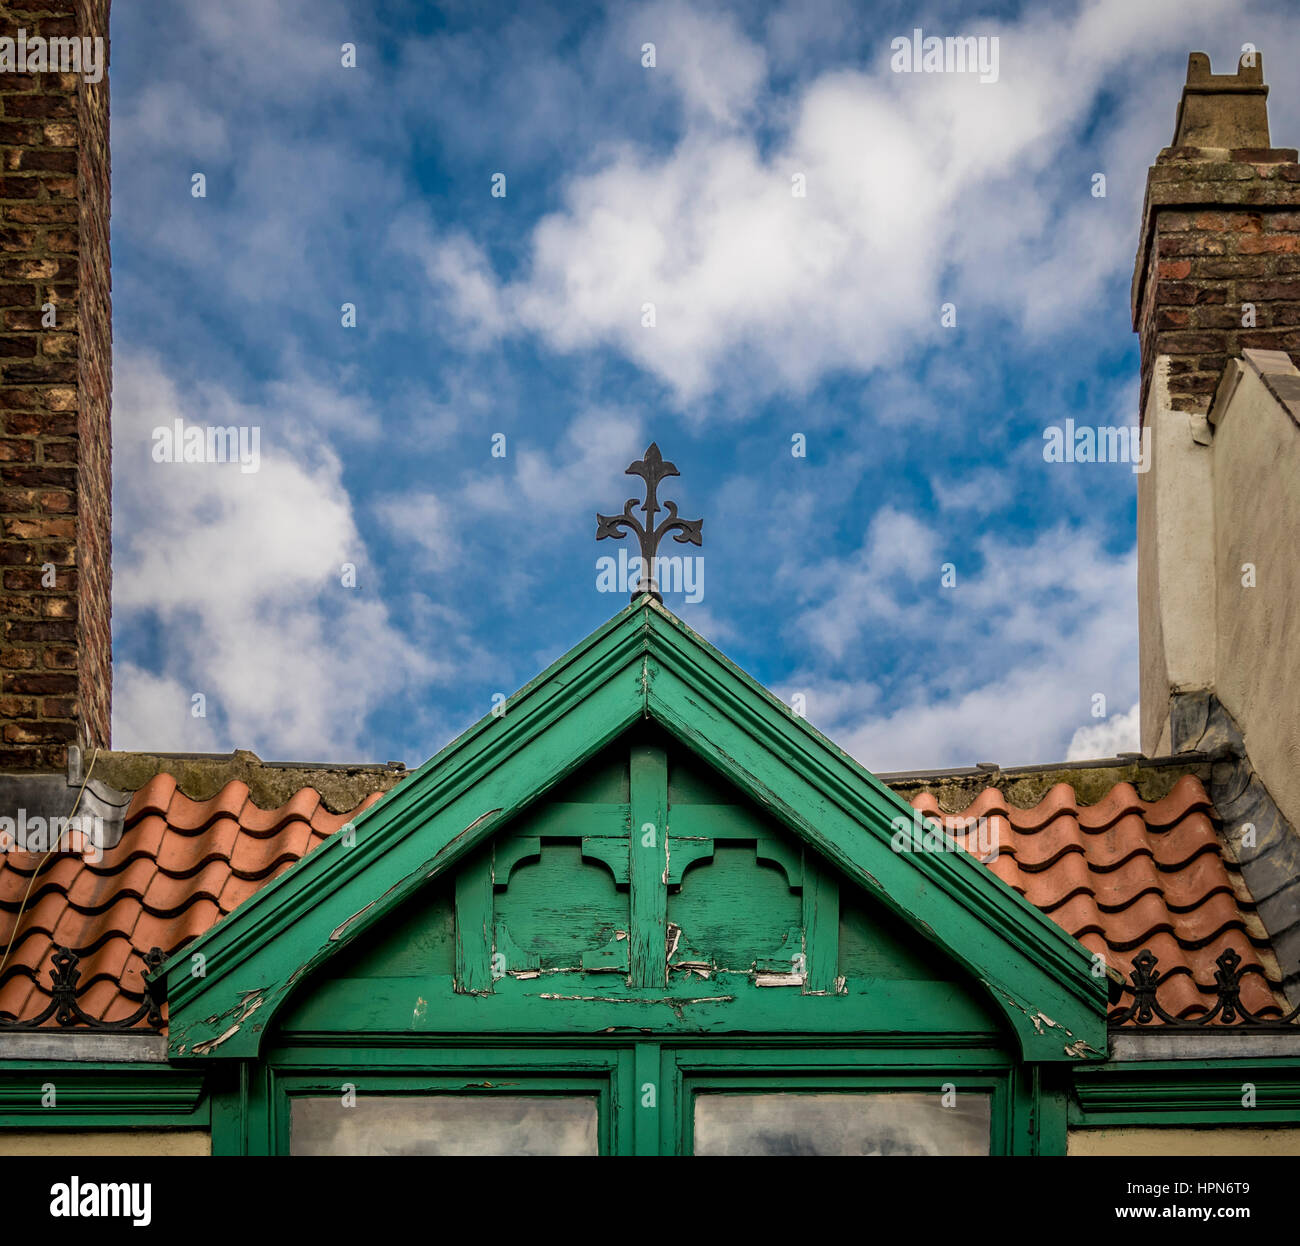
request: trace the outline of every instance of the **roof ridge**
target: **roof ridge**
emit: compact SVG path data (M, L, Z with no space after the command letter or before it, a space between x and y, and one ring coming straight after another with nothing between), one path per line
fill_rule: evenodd
M185 793L173 776L161 772L133 794L124 818L124 832L133 828L149 816L163 817L169 831L197 836L209 830L219 818L228 817L236 822L241 833L260 838L271 838L290 822L302 822L315 827L318 817L324 822L339 819L344 822L368 808L386 793L375 789L346 810L333 810L326 803L320 791L313 784L300 787L278 805L259 806L244 779L232 778L213 795L205 799L196 799ZM250 816L256 825L247 825Z
M927 798L923 811L942 818L986 817L1000 813L1008 819L1016 830L1033 833L1042 829L1055 818L1064 814L1076 817L1081 829L1091 833L1102 832L1127 813L1141 813L1148 828L1161 828L1173 825L1199 806L1212 813L1213 804L1201 781L1194 775L1184 774L1165 796L1153 801L1144 800L1129 780L1118 780L1100 800L1090 804L1080 801L1075 786L1063 780L1055 784L1032 806L1017 806L1008 800L1000 786L991 784L982 789L962 810L946 811L941 808L936 794L928 788L910 798L915 808L923 808L920 802Z

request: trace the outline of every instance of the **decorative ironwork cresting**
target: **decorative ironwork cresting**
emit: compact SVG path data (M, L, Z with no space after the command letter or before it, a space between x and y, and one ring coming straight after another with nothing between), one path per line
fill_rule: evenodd
M610 516L598 514L597 540L622 537L621 527L636 533L639 541L641 564L638 581L632 592L632 599L647 592L661 602L656 571L657 549L663 537L672 531L674 541L702 547L702 519L686 520L679 518L675 502L666 501L661 508L657 496L657 488L662 479L680 474L672 462L664 460L656 443L651 443L642 459L630 464L625 474L640 476L645 482L646 496L641 508L645 516L644 525L633 513L639 503L636 498L627 499L622 515ZM668 517L656 526L656 514L663 508Z
M1240 1002L1240 982L1246 972L1264 972L1259 964L1243 964L1241 956L1229 947L1216 959L1215 988L1217 1000L1213 1008L1201 1015L1185 1019L1175 1016L1162 1007L1157 998L1157 991L1166 976L1156 970L1157 958L1146 948L1133 958L1132 987L1126 984L1119 990L1133 994L1133 1003L1108 1015L1108 1023L1113 1027L1130 1022L1139 1026L1156 1025L1163 1029L1196 1030L1218 1021L1218 1028L1235 1025L1238 1030L1285 1029L1290 1032L1300 1032L1300 1027L1295 1024L1300 1015L1300 1006L1284 1017L1258 1017Z
M39 1015L20 1021L0 1014L0 1029L15 1030L35 1029L52 1017L60 1027L80 1025L100 1031L129 1031L143 1020L156 1031L163 1026L159 985L146 983L146 999L133 1014L118 1021L108 1022L85 1012L78 1003L80 970L78 952L56 944L50 976L52 981L50 1002ZM156 971L166 958L161 949L155 946L143 957L149 973Z

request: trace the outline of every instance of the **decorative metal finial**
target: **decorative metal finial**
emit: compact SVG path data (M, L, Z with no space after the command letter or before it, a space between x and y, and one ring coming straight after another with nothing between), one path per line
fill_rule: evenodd
M662 505L669 517L656 527L655 517L661 508L657 498L658 484L663 478L680 474L673 463L664 460L656 443L651 443L642 459L630 464L625 474L640 476L646 483L646 498L641 508L646 518L644 525L632 513L637 505L637 498L627 499L623 514L615 516L598 515L597 539L622 537L621 527L636 533L639 540L641 553L641 568L638 582L632 593L633 600L643 593L649 593L657 600L662 601L655 572L658 545L665 535L672 531L676 542L702 546L702 519L688 520L679 519L676 504L669 500Z

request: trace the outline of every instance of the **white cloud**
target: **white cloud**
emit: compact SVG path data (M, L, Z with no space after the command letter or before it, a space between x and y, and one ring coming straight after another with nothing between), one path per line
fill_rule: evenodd
M591 522L594 531L596 506L611 507L610 485L645 448L640 417L609 406L590 407L575 417L551 451L545 450L516 437L505 458L466 482L458 493L458 502L469 516L500 516L517 512L521 508L532 513L593 511ZM517 529L518 536L550 539L545 527ZM638 482L629 482L629 492L634 492Z
M873 529L851 575L832 584L830 598L810 606L801 624L837 663L844 654L865 652L867 665L890 637L901 639L918 667L913 675L894 673L885 694L880 680L830 673L819 664L786 683L782 692L805 691L810 720L870 769L884 771L966 765L988 760L1005 765L1059 760L1079 722L1087 718L1096 691L1122 703L1136 692L1135 613L1136 554L1108 555L1089 532L1061 528L1039 535L1029 546L988 538L977 545L984 564L978 572L959 571L957 588L941 590L936 567L933 593L900 592L898 582L870 584L872 548L890 531L904 531L893 518L887 526ZM915 533L898 546L929 558L927 539Z
M906 348L939 339L939 304L952 299L963 310L989 304L1015 315L1027 331L1053 329L1088 306L1108 277L1130 262L1132 215L1091 198L1089 181L1067 159L1108 74L1135 73L1135 48L1148 58L1178 37L1179 24L1213 8L1209 0L1098 0L1073 17L1034 16L1015 28L983 21L982 31L1002 38L1001 81L982 85L971 75L891 74L885 57L871 72L825 72L782 108L776 141L760 145L759 130L729 125L760 97L761 52L738 32L715 26L709 37L728 40L721 60L664 59L691 109L680 142L664 155L623 144L566 184L563 208L539 221L532 235L531 268L521 280L498 282L485 253L462 236L439 241L431 272L465 322L485 333L534 332L560 352L612 347L661 379L684 405L714 389L740 364L775 388L803 392L831 369L867 370L895 361ZM1088 158L1135 181L1133 129L1120 127L1121 150L1104 131ZM687 8L673 4L675 29L693 30ZM807 198L791 196L794 174L806 177ZM655 328L641 324L646 303L655 304ZM1154 151L1146 134L1142 161Z
M454 233L440 241L435 241L427 225L417 224L410 213L390 233L399 248L416 256L422 264L431 282L442 285L470 336L469 345L485 344L504 331L508 323L501 292L498 288L487 258L466 234Z
M746 37L732 14L706 12L677 0L662 0L638 8L626 21L627 28L638 41L633 45L655 44L656 66L650 71L669 79L691 118L725 126L734 125L752 107L766 77L765 51Z
M179 81L152 81L123 105L114 107L113 124L113 158L145 157L156 160L161 153L182 153L191 160L226 159L230 153L231 143L228 123L225 117L207 106Z
M279 0L273 5L261 0L225 0L221 3L192 6L187 13L193 23L192 48L211 60L209 72L229 83L232 96L251 94L261 98L296 99L305 88L318 88L331 80L341 88L344 73L357 76L367 73L371 45L342 0ZM347 40L361 46L356 69L343 69L341 45Z
M930 478L931 491L941 511L972 511L981 516L986 516L1002 508L1012 499L1014 475L1009 468L986 467L963 472L958 469L950 476L934 476Z
M868 627L883 620L902 623L909 610L896 596L891 578L896 576L913 585L928 576L938 585L941 564L936 533L916 518L887 505L875 513L862 546L846 559L828 559L789 573L805 590L819 595L816 606L803 616L802 627L832 658L839 660Z
M213 723L206 716L195 717L194 689L176 678L144 668L133 662L116 662L113 673L113 742L116 747L151 749L164 752L214 752L223 750Z
M1140 752L1140 704L1134 704L1127 712L1076 730L1066 751L1066 761L1113 757L1122 752Z
M310 365L296 357L286 368L286 377L268 382L264 388L266 410L274 412L276 421L292 426L316 427L342 436L375 437L380 433L380 418L377 408L369 396L358 392L347 383L351 380L348 370L330 376L333 371L318 360Z
M433 571L443 571L454 563L459 554L459 546L453 532L452 515L446 503L435 493L417 491L386 496L375 504L377 513L399 541L420 551L423 566Z
M270 755L338 756L361 746L365 716L392 692L446 673L427 653L397 630L380 599L341 479L341 463L328 445L295 422L241 406L220 388L187 395L155 360L127 355L116 360L114 403L115 529L115 607L129 622L152 620L164 642L146 670L127 661L117 671L117 746L151 748L239 746ZM151 458L153 428L171 428L174 421L229 423L232 412L261 417L261 470L244 474L237 465L158 463ZM210 727L184 722L194 693L204 694ZM358 588L342 584L343 563L356 565Z

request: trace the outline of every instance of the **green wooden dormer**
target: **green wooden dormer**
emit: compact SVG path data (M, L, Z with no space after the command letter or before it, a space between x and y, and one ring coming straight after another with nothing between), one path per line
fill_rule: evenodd
M1062 782L1011 808L993 787L965 796L967 812L997 810L1006 839L981 861L754 682L645 594L396 787L322 814L318 792L300 785L259 805L240 781L197 800L163 772L136 790L120 842L96 868L96 894L118 897L85 917L81 945L172 929L171 955L151 983L167 1000L156 1028L122 982L109 1002L129 1023L116 1033L12 1030L0 1074L0 1148L34 1146L28 1131L110 1130L115 1145L254 1153L970 1154L1159 1153L1162 1147L1295 1148L1298 1104L1294 1032L1274 1004L1275 1025L1143 1026L1113 996L1089 911L1102 920L1110 949L1143 947L1148 920L1191 949L1229 884L1203 788L1188 774L1146 798L1115 776L1086 805ZM197 898L165 928L141 864L185 877L158 892ZM1255 968L1238 1001L1261 1015L1269 980ZM202 888L237 895L225 917L204 919ZM1171 975L1170 1006L1201 982ZM70 1004L36 992L27 1014ZM86 1002L105 998L92 961ZM52 910L51 880L36 913ZM19 935L26 956L40 933Z
M221 1150L444 1149L524 1138L523 1148L642 1152L745 1149L1003 1152L1043 1147L1036 1114L1064 1110L1059 1069L1104 1057L1106 989L1085 949L966 852L912 848L913 810L646 595L635 602L296 866L167 963L170 1060L214 1069L214 1146Z

